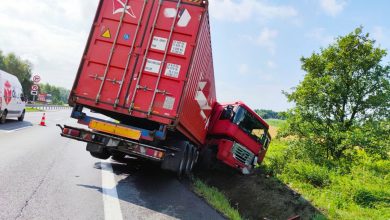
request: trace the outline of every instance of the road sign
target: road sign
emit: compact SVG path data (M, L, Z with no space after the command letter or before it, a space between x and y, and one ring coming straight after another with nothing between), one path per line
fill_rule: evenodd
M39 75L34 75L33 77L33 81L36 85L37 84L40 82L41 78Z
M37 100L41 102L46 102L46 94L38 94L38 99Z
M32 85L31 90L34 91L38 91L39 90L39 86L37 85Z
M35 96L38 95L38 91L31 91L31 95Z

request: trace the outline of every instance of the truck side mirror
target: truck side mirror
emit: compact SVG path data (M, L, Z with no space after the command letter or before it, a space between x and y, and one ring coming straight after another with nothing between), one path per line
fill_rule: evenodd
M230 105L225 108L224 109L221 115L221 119L224 120L233 118L234 115L233 106Z
M22 95L20 96L21 100L21 101L25 102L26 100L26 98Z

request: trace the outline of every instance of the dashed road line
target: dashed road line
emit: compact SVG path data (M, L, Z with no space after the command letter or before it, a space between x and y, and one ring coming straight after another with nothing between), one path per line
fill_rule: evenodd
M123 220L123 218L121 210L116 187L117 183L116 184L115 178L111 164L108 162L103 160L101 161L102 181L103 200L104 210L105 220Z

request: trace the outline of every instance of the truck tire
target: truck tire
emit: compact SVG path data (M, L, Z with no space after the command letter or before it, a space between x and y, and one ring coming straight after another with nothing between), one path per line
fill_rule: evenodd
M167 155L164 159L161 164L161 169L171 171L176 173L179 178L185 173L187 161L189 147L189 143L186 141L180 141L175 143L177 144L173 144L173 146L178 148L182 150L176 152L171 155Z
M104 147L96 144L88 143L86 148L88 152L89 151L91 155L92 156L96 158L105 160L108 159L111 155Z
M113 152L111 158L111 159L116 161L119 162L123 162L126 156L127 155L121 152Z
M2 114L0 118L0 124L4 124L6 121L7 113L6 109Z
M204 149L200 152L199 157L198 167L201 169L207 170L213 168L216 162L216 153L213 149L209 148L205 148L207 149Z
M198 151L196 147L194 145L190 144L189 150L188 152L187 161L186 170L185 168L186 175L188 175L192 173L193 168L197 161L198 157Z

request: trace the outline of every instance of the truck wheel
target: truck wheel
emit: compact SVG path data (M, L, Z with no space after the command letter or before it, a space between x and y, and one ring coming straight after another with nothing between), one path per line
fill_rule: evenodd
M182 150L173 153L175 154L173 155L167 155L164 159L161 164L161 169L175 172L179 178L180 178L185 171L187 162L188 149L189 143L186 141L182 141L180 142L175 142L178 144L174 144L172 145Z
M107 159L111 156L109 152L102 146L96 144L88 143L87 142L87 146L86 150L89 151L92 156L99 159L103 159L103 160Z
M23 112L19 118L18 116L18 121L23 121L25 116L25 110L23 110Z
M194 157L194 146L190 144L188 146L187 157L185 169L185 174L188 175L191 173L192 169L193 162L195 158Z
M199 154L198 150L197 149L194 145L189 145L190 147L188 153L187 161L186 172L187 175L191 174L194 166L197 162Z
M197 148L195 146L193 149L193 160L191 166L191 171L195 165L196 164L197 164L199 156L199 152Z
M212 168L215 163L216 157L216 153L212 150L214 149L206 148L201 151L199 155L199 162L198 164L201 169L207 169L205 170Z
M126 154L119 152L114 152L116 153L112 153L111 159L119 162L122 162L126 156Z
M4 124L6 122L7 112L8 111L4 111L1 116L0 119L0 124Z
M96 152L90 152L91 156L92 156L96 158L105 160L109 158L110 156L110 154L106 152L100 152L102 153Z

